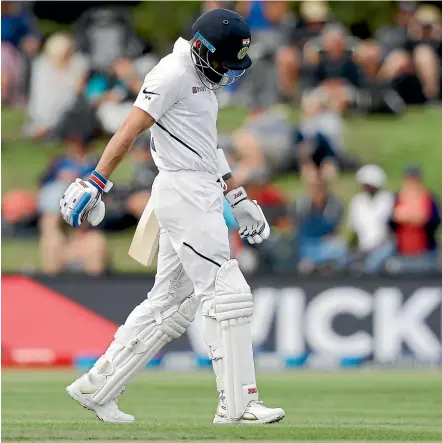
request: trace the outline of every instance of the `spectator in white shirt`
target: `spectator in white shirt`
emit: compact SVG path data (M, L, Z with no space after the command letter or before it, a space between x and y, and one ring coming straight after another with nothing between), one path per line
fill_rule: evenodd
M74 107L79 95L83 90L88 72L88 63L84 56L75 52L74 41L68 34L57 33L48 38L44 46L42 54L33 62L28 109L29 121L25 133L35 138L44 138L50 135L63 120L67 112Z
M354 196L350 203L349 212L349 226L357 243L357 251L355 266L363 269L364 273L372 274L381 271L387 259L395 254L395 245L388 222L392 212L394 197L392 193L382 189L386 179L384 171L377 165L366 165L357 172L356 179L362 186L362 191Z

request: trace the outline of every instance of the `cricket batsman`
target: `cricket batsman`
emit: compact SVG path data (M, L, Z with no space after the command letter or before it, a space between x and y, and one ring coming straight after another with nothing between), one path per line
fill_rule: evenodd
M87 181L77 180L70 185L60 201L61 212L66 222L75 227L87 220L94 226L102 221L106 207L100 197L112 187L110 176L140 134L150 128L152 154L159 171L152 190L153 207L159 228L159 250L155 283L146 300L136 307L123 325L118 328L108 349L89 372L83 375L67 387L68 394L84 407L92 411L105 423L132 423L136 418L119 410L117 399L130 379L152 359L166 344L182 335L193 321L200 303L203 317L203 333L215 374L219 401L214 420L218 424L262 424L278 422L285 417L284 409L267 407L259 400L253 356L250 324L253 311L253 299L250 289L235 260L231 259L227 228L223 216L223 198L229 202L239 226L239 234L251 243L260 243L270 235L270 228L259 205L248 199L245 189L236 185L222 150L217 148L217 123L218 105L214 90L237 81L253 63L247 54L251 41L251 33L246 21L237 13L223 9L215 9L200 16L192 26L193 38L189 41L179 38L176 42L172 53L163 58L146 76L140 92L128 117L109 142L95 170Z

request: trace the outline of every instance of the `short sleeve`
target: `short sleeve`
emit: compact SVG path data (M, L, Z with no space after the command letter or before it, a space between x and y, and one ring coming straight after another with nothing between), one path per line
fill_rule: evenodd
M181 93L181 89L182 83L179 75L171 69L167 71L158 64L154 69L147 74L140 91L135 101L134 106L138 107L146 112L158 122L162 115L166 112L179 100Z

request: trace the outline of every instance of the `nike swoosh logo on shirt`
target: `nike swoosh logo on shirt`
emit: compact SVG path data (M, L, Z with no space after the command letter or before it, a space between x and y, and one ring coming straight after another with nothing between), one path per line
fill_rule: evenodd
M142 92L143 92L143 94L159 95L160 95L160 94L148 91L147 88L144 88Z

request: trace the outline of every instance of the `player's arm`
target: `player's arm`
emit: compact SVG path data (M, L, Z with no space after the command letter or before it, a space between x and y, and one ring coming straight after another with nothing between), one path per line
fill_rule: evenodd
M124 122L111 139L107 145L95 170L93 171L88 180L83 180L78 178L71 184L62 197L60 201L60 210L65 221L75 227L79 226L87 218L90 223L95 226L99 224L103 219L105 214L105 206L101 198L102 194L109 191L112 187L112 183L109 178L118 165L130 149L133 143L140 134L151 127L155 122L154 118L146 112L136 107L134 107Z
M239 226L238 232L242 238L246 238L251 244L260 243L269 237L270 233L270 228L261 208L255 200L249 200L246 191L242 186L238 186L233 176L229 165L222 149L217 149L218 171L218 175L221 176L226 184L224 191L225 197L231 206L233 214Z
M129 115L108 143L96 168L96 171L104 177L108 179L130 149L136 139L140 134L148 129L156 122L151 115L137 107L133 107Z
M181 92L181 84L177 75L172 68L166 70L162 67L156 66L146 77L129 116L116 133L107 146L99 163L95 171L108 178L128 151L137 137L143 132L151 127L168 110L179 100Z
M176 71L170 69L166 70L157 65L146 77L131 113L109 142L97 166L87 181L83 181L79 178L70 185L60 201L60 210L65 221L75 227L79 225L87 219L92 225L97 225L103 220L105 212L105 206L101 198L102 194L109 191L113 187L109 177L127 153L135 140L142 132L148 129L169 109L179 100L181 92L181 82L178 82Z

